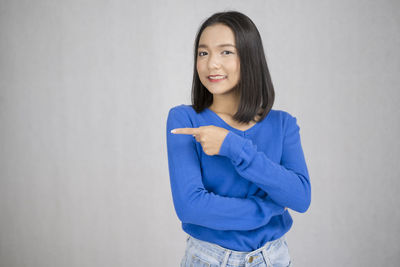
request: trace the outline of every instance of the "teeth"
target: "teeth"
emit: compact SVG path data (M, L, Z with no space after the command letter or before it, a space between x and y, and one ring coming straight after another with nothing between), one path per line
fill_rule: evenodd
M227 77L225 76L216 76L212 77L208 77L211 79L221 79Z

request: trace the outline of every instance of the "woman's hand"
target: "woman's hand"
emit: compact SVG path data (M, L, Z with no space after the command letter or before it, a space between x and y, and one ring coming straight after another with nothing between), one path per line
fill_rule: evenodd
M190 134L194 136L197 142L200 142L201 145L205 154L210 155L218 155L221 146L225 138L229 131L227 129L219 127L212 125L207 126L201 126L197 128L178 128L171 130L172 133L177 134Z

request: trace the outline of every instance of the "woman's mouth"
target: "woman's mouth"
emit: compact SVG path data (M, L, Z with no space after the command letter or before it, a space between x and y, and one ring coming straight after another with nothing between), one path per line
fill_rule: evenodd
M218 82L226 79L228 77L225 75L220 75L216 76L209 76L207 77L210 82Z

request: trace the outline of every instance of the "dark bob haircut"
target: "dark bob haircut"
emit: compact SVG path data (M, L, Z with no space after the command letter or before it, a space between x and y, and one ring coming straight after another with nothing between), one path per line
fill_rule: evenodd
M240 64L240 77L237 85L233 88L240 97L240 102L238 107L238 111L234 114L233 119L239 122L246 123L252 122L257 114L261 117L258 121L263 120L272 108L274 102L275 94L265 56L261 37L255 25L249 17L237 11L226 11L216 13L204 21L199 29L195 39L194 50L194 70L191 97L193 109L198 113L209 107L213 101L213 95L204 87L199 78L196 67L198 46L200 37L205 28L217 24L223 24L229 27L234 33Z

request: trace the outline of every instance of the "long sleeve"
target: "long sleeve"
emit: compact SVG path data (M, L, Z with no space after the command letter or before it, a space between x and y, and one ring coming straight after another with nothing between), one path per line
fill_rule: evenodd
M173 107L169 112L167 120L166 130L168 161L171 188L174 206L178 218L184 223L194 224L218 230L251 230L256 229L267 224L272 217L284 213L284 207L274 202L269 196L262 198L256 196L252 196L248 198L238 198L221 196L206 190L202 181L202 175L199 157L196 148L195 138L191 135L177 134L169 133L173 128L180 128L193 127L190 117L185 112Z
M280 164L275 163L267 157L265 153L261 151L257 151L257 146L253 144L252 140L243 137L231 131L229 131L222 144L218 155L229 157L236 170L241 176L255 184L267 193L275 202L298 212L305 212L309 207L311 200L311 187L307 168L301 144L300 136L299 132L300 128L297 124L297 119L288 114L286 122L282 155Z

